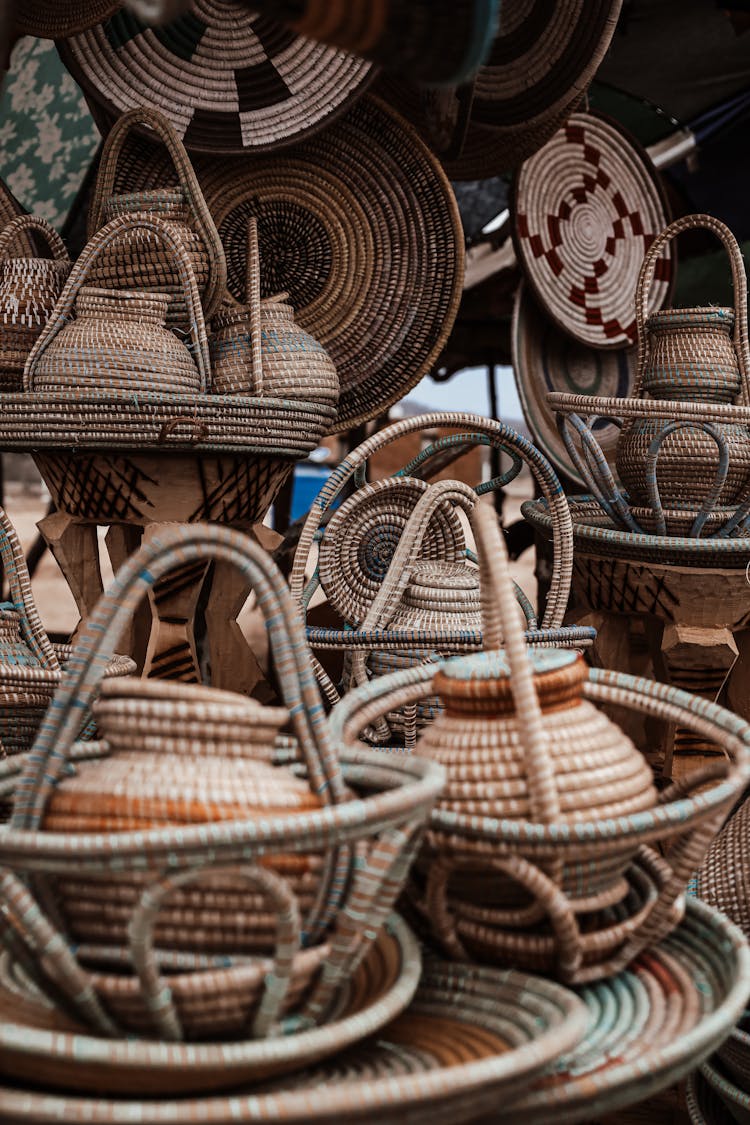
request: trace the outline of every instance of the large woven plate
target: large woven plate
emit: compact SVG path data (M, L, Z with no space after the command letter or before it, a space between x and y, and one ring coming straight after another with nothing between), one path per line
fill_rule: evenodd
M263 297L286 290L300 325L324 345L336 365L341 385L337 429L344 429L376 417L415 386L439 356L452 327L462 292L464 261L463 235L455 197L440 164L407 121L380 101L368 96L361 100L334 126L303 144L266 158L194 159L194 166L226 251L229 289L237 300L245 297L248 218L258 217ZM164 153L138 139L127 143L120 165L116 191L133 191L171 182Z
M26 988L19 989L8 976L7 961L0 977L0 1073L14 1081L27 1079L53 1087L83 1091L127 1094L135 1090L147 1095L180 1094L231 1088L241 1082L289 1071L343 1049L385 1025L407 1007L417 987L421 969L420 951L415 938L402 920L393 915L346 989L342 1016L323 1026L276 1038L220 1043L169 1043L149 1039L111 1040L88 1034ZM4 1096L0 1090L0 1121L4 1120Z
M119 0L57 0L17 0L14 12L15 31L19 34L24 34L44 38L53 39L74 34L88 28L111 15L119 6Z
M519 260L544 310L566 332L584 345L602 348L623 348L636 342L635 292L642 260L654 237L666 227L669 219L665 197L652 162L634 140L611 120L590 112L573 114L551 139L522 165L515 179L512 202L513 234ZM673 258L666 253L657 265L649 308L659 309L669 294Z
M644 1099L677 1082L707 1058L726 1037L744 1008L750 976L750 950L740 930L706 905L690 899L684 920L669 938L639 957L627 971L612 979L578 990L591 1013L587 1037L512 1107L493 1116L492 1121L523 1122L527 1125L558 1125L562 1121L587 1122Z
M240 0L193 0L188 11L168 25L150 29L124 10L59 45L64 62L88 95L114 117L136 106L147 105L166 113L188 149L207 152L261 151L277 147L324 127L363 91L371 76L371 63L295 35L282 25L258 14Z
M563 391L578 394L626 397L630 395L636 375L637 353L635 348L604 351L579 344L564 333L543 314L526 285L521 284L515 299L511 339L513 370L523 412L534 442L558 470L583 486L583 480L570 460L556 424L556 415L547 402L548 391ZM615 451L620 429L609 420L600 418L592 428L613 472L615 468Z
M344 1122L377 1125L434 1125L466 1121L517 1093L560 1052L568 1049L581 1038L585 1025L585 1008L573 993L553 983L512 971L504 972L431 961L426 967L414 1002L404 1015L367 1042L297 1077L288 1077L252 1093L237 1092L230 1097L171 1102L70 1098L0 1087L0 1121L46 1123L101 1122L110 1125L165 1125L197 1121L228 1125L265 1121L282 1121L287 1125L315 1125Z

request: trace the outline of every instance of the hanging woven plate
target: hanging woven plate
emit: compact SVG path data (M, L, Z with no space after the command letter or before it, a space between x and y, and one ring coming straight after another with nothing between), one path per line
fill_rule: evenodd
M623 348L636 341L635 292L643 257L654 238L669 222L667 201L653 165L635 140L608 118L592 113L575 113L543 148L523 164L515 179L512 199L513 235L519 260L544 310L565 331L581 343L597 348ZM660 308L669 294L673 259L666 254L657 264L649 311Z
M165 26L150 29L125 10L59 45L63 60L84 91L111 116L142 105L161 110L170 119L188 150L208 152L264 151L287 144L325 126L363 91L370 79L372 64L305 39L235 0L193 0L187 12Z
M578 106L611 41L623 0L502 0L498 32L485 65L481 66L472 84L471 110L463 130L463 147L445 153L437 146L452 180L482 179L512 170L543 146ZM382 80L382 95L410 119L431 144L437 141L425 96L413 82L385 75ZM465 103L469 97L465 88L458 101Z
M521 284L516 295L511 334L512 360L515 380L524 415L535 444L549 459L555 468L583 486L583 480L570 460L556 425L556 414L547 401L547 392L558 391L595 396L629 397L636 376L637 354L635 347L604 351L584 346L567 336L543 314L526 285ZM619 428L608 419L601 419L593 424L597 440L613 471Z
M288 291L297 322L324 346L337 368L341 390L336 428L343 429L376 417L415 386L440 354L452 327L462 291L464 262L463 233L454 195L441 166L407 122L378 99L364 97L333 127L304 143L270 157L211 159L196 157L193 164L226 252L229 290L240 301L245 293L248 218L258 217L262 297ZM164 156L139 138L130 140L121 157L115 190L126 192L169 182Z
M16 0L13 20L17 34L25 34L41 38L54 39L78 33L111 16L119 6L119 0L31 0Z

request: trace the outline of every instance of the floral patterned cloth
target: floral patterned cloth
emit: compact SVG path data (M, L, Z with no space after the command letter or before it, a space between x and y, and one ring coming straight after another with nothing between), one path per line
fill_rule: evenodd
M46 219L60 230L101 139L81 92L60 61L53 42L24 37L16 44L11 57L11 66L0 94L0 176L27 210Z

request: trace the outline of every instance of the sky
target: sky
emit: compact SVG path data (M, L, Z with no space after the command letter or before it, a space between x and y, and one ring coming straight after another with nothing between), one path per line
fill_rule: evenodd
M406 401L434 410L463 410L490 416L486 367L465 369L453 375L447 383L437 383L428 377L424 378L409 394ZM500 419L512 425L523 420L523 416L514 380L512 367L497 367L496 372Z

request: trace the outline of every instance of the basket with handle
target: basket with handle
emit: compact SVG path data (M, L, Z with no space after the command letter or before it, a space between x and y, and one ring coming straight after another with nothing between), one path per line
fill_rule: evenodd
M73 268L52 316L31 351L24 370L24 390L38 393L61 391L84 392L90 388L119 391L149 391L165 394L196 394L208 391L210 375L206 328L190 258L178 233L161 219L138 215L117 217L94 234ZM189 314L192 351L165 327L168 299L163 293L99 288L89 285L104 257L126 237L141 231L160 246L176 275L184 304Z
M445 710L417 741L417 753L445 765L449 779L431 818L423 853L416 867L409 897L451 956L526 965L577 984L619 972L642 950L669 932L682 915L684 888L727 810L744 785L749 765L750 727L731 713L676 689L625 675L586 669L579 655L557 649L526 649L507 565L507 555L492 512L477 504L471 516L481 562L482 613L486 652L385 676L351 692L333 711L332 728L345 745L394 707L412 706L425 695L437 693ZM595 707L594 703L615 703L708 735L726 750L729 757L696 771L657 796L646 762L626 736ZM653 846L669 839L666 859Z
M257 220L254 216L248 223L245 306L228 305L213 318L210 350L213 368L213 390L222 394L248 394L328 403L335 407L339 397L339 381L334 364L321 344L295 323L293 310L285 293L261 300L261 271Z
M31 747L43 717L58 686L71 651L69 646L52 644L44 630L34 601L25 557L15 529L4 509L0 508L0 557L9 588L9 600L0 606L0 743L5 755L14 755L26 751ZM114 656L105 669L105 678L127 676L136 669L128 657ZM79 717L79 730L90 722L90 714Z
M28 355L48 320L58 299L72 264L60 236L44 219L28 215L21 215L11 221L0 233L0 392L21 390L23 369ZM24 236L32 230L46 242L52 255L48 258L12 255L25 241Z
M636 295L636 322L638 334L638 364L630 399L590 398L556 392L549 395L568 454L606 515L619 527L638 534L728 537L747 525L750 506L750 410L746 275L738 243L727 226L709 215L689 215L673 223L656 238L643 259ZM697 228L715 233L730 258L735 299L734 308L662 309L648 314L649 293L665 248L678 234ZM616 469L626 493L621 491L597 443L591 419L613 418L620 427L615 459Z
M329 478L311 508L299 539L290 581L292 594L304 614L319 586L327 596L330 607L342 618L343 628L308 627L308 639L315 650L341 649L345 653L344 674L338 686L317 659L315 672L331 704L367 675L436 658L441 654L476 650L482 645L475 560L467 544L461 522L480 497L510 483L527 464L554 514L554 557L551 587L541 623L523 592L516 589L527 618L530 643L585 645L593 638L593 630L562 626L572 576L571 522L563 489L549 463L530 442L502 423L468 413L438 412L401 420L370 437L349 454ZM457 481L427 483L437 470L460 454L476 447L490 447L510 457L511 466L498 477L472 488ZM439 434L401 469L384 480L366 481L371 461L403 437L435 429L459 431ZM435 712L426 699L410 716L393 717L397 739L412 742L417 728ZM336 511L332 510L352 481L356 488ZM312 552L319 542L318 556L310 575Z
M241 534L211 525L173 526L127 561L91 617L17 786L12 822L0 831L4 902L14 946L43 992L101 1035L123 1035L135 1020L141 1033L177 1040L211 1027L220 1035L280 1035L326 1020L336 1009L337 993L363 958L401 888L422 827L443 780L441 768L417 760L385 763L375 752L356 752L340 762L321 706L302 631L283 579L264 551ZM130 789L112 825L81 830L80 818L69 833L45 828L47 818L71 808L71 798L81 797L75 814L85 813L86 801L118 779L114 751L104 739L99 762L79 763L71 777L78 714L91 699L117 636L145 593L170 570L200 558L232 563L252 584L264 614L283 698L291 716L293 737L271 742L273 762L255 762L267 773L277 770L278 793L309 787L308 799L295 810L226 799L222 810L208 793L202 800L203 815L194 814L188 790L149 792ZM83 889L114 917L126 913L126 941L78 945L67 913ZM218 700L213 689L160 685L143 691L166 692L215 731L230 721L223 692ZM177 901L177 914L211 922L221 948L201 942L201 923L191 947L189 926L176 947L158 918ZM265 950L241 945L242 929L268 927L275 918ZM293 877L307 863L313 894L301 903ZM205 756L206 770L222 766L222 755L215 746ZM235 753L223 778L241 776L241 761ZM176 965L185 970L172 991L165 973ZM156 779L169 777L173 759L166 755ZM97 815L113 807L111 791ZM241 728L235 725L234 745L243 742ZM140 708L154 720L163 712ZM136 685L125 694L139 702ZM107 1003L118 989L120 1005ZM173 775L185 779L185 763ZM237 905L246 903L238 926ZM239 709L252 706L236 696ZM191 759L200 764L200 746Z
M192 264L206 318L217 311L226 287L226 262L222 243L187 153L174 128L163 114L151 108L139 107L122 115L111 128L104 145L89 217L89 238L115 217L152 215L169 224L181 239ZM187 327L192 323L190 313L183 300L179 281L172 262L164 256L162 246L153 242L141 228L127 228L96 264L91 284L107 289L154 290L169 296L168 324ZM178 186L157 188L117 195L114 190L119 159L131 130L148 128L165 146L177 174Z

